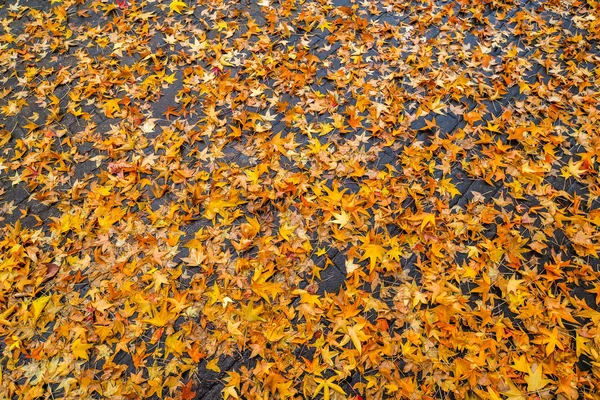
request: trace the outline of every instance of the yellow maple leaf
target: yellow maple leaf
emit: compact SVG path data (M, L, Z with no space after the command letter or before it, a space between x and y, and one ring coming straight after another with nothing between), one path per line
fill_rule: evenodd
M218 365L219 358L215 358L213 359L207 363L206 368L206 369L219 373L222 371Z
M171 84L178 80L177 79L175 76L175 73L174 73L170 75L165 75L162 79L163 81L168 83Z
M508 389L502 392L503 395L506 396L507 400L525 400L526 398L523 394L523 392L509 379L508 378L505 382L508 388Z
M522 81L518 83L519 89L519 93L530 92L531 90L531 88L526 82Z
M420 229L423 230L427 225L431 225L434 229L436 226L436 222L435 215L430 213L420 213L408 217L406 218L408 221L415 222L421 221Z
M250 301L246 306L242 306L242 310L243 314L247 321L251 322L258 321L264 321L266 320L259 315L264 311L264 307L261 305L257 307L254 307L253 301Z
M320 247L322 248L318 248L316 252L315 251L316 256L321 256L327 253L327 251L325 247Z
M89 360L88 352L87 352L93 345L85 343L80 339L82 338L78 338L72 342L71 348L73 355L77 358L81 358L87 360Z
M112 99L106 101L103 106L106 117L113 118L113 114L120 111L120 108L119 103L120 99Z
M588 344L590 340L586 338L581 336L577 333L576 336L576 354L579 358L582 353L589 354L590 354L590 348Z
M431 102L429 106L430 110L438 114L443 115L444 115L444 111L446 107L446 105L441 101L442 99L438 97L439 98L436 98Z
M165 359L169 354L182 355L186 348L186 343L180 340L180 339L184 331L180 331L172 335L167 336L165 343Z
M331 389L338 393L342 395L346 395L345 391L339 386L333 382L336 378L338 377L334 376L328 379L315 378L315 382L319 383L314 391L313 396L315 396L323 390L323 396L325 400L330 400L330 389Z
M573 176L578 179L582 176L581 175L586 173L587 171L584 169L582 169L583 162L582 161L576 162L574 163L572 159L570 159L567 166L562 167L561 172L561 176L567 179L572 176Z
M509 293L514 293L516 294L519 289L520 284L524 282L524 280L520 280L516 279L513 275L513 277L511 277L507 284L506 292Z
M227 386L222 390L223 397L225 400L229 398L230 397L232 397L236 399L239 399L239 397L237 393L236 388L231 386Z
M524 378L528 385L527 388L528 392L536 392L552 382L551 380L543 378L542 367L541 365L538 365L534 372L530 371L528 375Z
M153 317L149 319L144 319L143 322L151 324L155 326L161 327L166 325L170 321L174 319L174 315L167 311L167 307L163 306L159 312L154 313Z
M11 307L7 308L4 312L0 313L0 324L11 326L11 322L6 319L16 310L17 306L17 304L13 304Z
M241 202L237 201L233 201L225 200L220 198L216 198L210 200L206 207L204 214L205 218L210 220L215 218L217 214L225 218L227 215L227 209L237 206Z
M285 223L280 226L279 233L281 237L287 241L290 241L290 235L296 230L296 226L292 226Z
M361 261L369 258L370 262L370 272L374 269L377 260L382 260L386 252L385 248L379 245L370 243L362 247L365 251L364 255L361 259Z
M546 354L547 356L554 352L556 348L564 350L564 346L560 341L558 329L555 327L551 332L547 329L541 327L540 332L544 334L545 337L540 340L541 344L546 344ZM533 341L537 343L539 341Z
M350 274L359 268L359 265L354 263L354 259L350 258L351 259L346 260L345 264L346 272L348 275Z
M181 14L182 10L187 7L187 4L184 2L180 0L173 0L170 4L169 6L171 11L177 12L177 13Z
M431 224L434 228L436 227L436 223L435 216L434 214L427 213L425 214L420 227L422 231L428 224Z
M514 369L521 372L528 372L529 370L529 364L525 356L526 355L520 355L520 357L514 359L512 367Z
M49 296L43 296L37 299L32 303L33 315L33 319L36 320L40 317L41 313L46 306L49 301L51 297L51 296L47 295Z
M342 228L348 224L350 220L350 216L344 211L342 209L341 213L332 213L333 215L336 219L331 222L341 225L340 226L340 228Z
M461 192L457 189L455 185L451 183L451 178L446 178L448 179L443 179L439 182L439 186L438 190L443 194L444 193L449 193L453 199L456 196L461 194Z
M365 340L371 337L360 332L365 325L366 324L362 323L361 324L357 324L351 327L346 327L346 331L352 342L359 353L362 353L362 349L361 340Z

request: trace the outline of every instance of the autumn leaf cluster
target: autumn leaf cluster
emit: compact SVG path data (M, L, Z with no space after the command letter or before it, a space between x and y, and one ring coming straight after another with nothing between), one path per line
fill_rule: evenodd
M382 398L595 399L600 389L600 164L600 4L594 1L324 1L53 0L3 4L0 13L0 398L197 398L216 393L226 399Z

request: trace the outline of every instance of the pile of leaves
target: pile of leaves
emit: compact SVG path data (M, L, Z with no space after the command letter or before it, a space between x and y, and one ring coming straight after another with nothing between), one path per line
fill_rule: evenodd
M274 0L250 1L190 0L23 0L0 5L0 398L203 398L218 395L226 399L353 398L593 399L600 391L600 183L600 3L593 0L346 1Z

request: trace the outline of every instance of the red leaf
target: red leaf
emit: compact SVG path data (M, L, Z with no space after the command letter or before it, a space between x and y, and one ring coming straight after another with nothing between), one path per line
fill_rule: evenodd
M183 387L181 393L181 399L186 400L191 400L195 398L196 394L193 387L193 383L190 379Z

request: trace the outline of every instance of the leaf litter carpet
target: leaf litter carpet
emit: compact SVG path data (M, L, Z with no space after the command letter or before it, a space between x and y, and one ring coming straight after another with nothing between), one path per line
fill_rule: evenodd
M0 14L0 398L325 399L597 399L600 388L599 174L600 140L600 4L595 1L300 1L23 0L2 2Z

